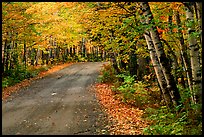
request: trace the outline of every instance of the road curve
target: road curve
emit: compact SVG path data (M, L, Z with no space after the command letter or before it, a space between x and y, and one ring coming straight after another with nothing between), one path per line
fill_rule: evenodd
M39 80L34 81L30 86L20 90L16 93L12 94L12 96L2 102L2 134L5 135L37 135L41 134L46 135L84 135L89 134L93 135L98 134L107 134L105 127L107 123L106 116L101 109L95 97L94 92L90 91L90 86L95 83L101 66L106 63L96 62L89 62L85 63L77 63L67 67L61 70L51 74Z

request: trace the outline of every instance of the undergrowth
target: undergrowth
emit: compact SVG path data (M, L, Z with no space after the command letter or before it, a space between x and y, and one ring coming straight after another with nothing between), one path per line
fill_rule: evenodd
M165 106L164 101L160 94L160 90L156 82L144 81L136 81L133 77L126 74L122 74L116 75L115 71L111 65L112 64L107 64L109 65L104 65L104 67L99 78L100 82L105 83L110 83L113 85L112 90L115 94L115 97L120 97L122 102L123 102L136 107L144 110L143 119L150 121L151 125L143 129L143 134L146 135L202 135L202 111L200 111L202 106L201 104L194 104L190 103L190 94L189 90L184 88L178 87L181 95L183 107L180 112L176 113ZM123 81L120 81L122 77ZM175 109L179 108L179 106L176 108Z
M99 82L106 83L111 83L115 82L116 78L115 71L111 65L103 65L103 69L101 70L100 75L98 78Z
M17 83L21 82L22 80L32 78L38 75L41 72L46 71L52 66L42 66L38 68L36 68L32 66L26 68L23 66L18 65L13 69L8 70L10 71L5 72L5 74L2 78L2 88L6 88L7 87L12 86Z

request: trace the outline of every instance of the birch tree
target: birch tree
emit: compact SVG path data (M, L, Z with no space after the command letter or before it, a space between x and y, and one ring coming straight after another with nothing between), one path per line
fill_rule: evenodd
M195 33L194 18L194 13L193 2L188 2L190 3L184 3L186 8L186 15L188 31L188 38L190 54L190 58L192 74L193 91L192 95L193 94L192 98L193 102L198 103L196 102L201 102L202 98L202 77L200 64L199 47L198 43L197 42L196 38L194 34Z
M156 54L155 48L154 47L153 42L150 36L150 34L147 30L144 34L144 36L146 40L150 54L151 61L153 65L154 69L155 72L158 80L158 82L161 88L161 90L163 94L164 100L166 104L168 107L172 107L173 104L171 103L173 103L171 99L171 97L169 93L169 90L168 90L166 81L163 73L161 69L161 67L159 63L158 58Z
M178 11L174 11L175 21L176 19L176 24L178 28L178 37L181 51L180 49L180 52L183 66L185 70L186 75L189 89L190 89L191 92L192 90L192 83L191 81L192 77L190 65L187 64L191 64L190 63L187 53L187 47L184 42L184 39L183 34L181 30L182 27L181 24L180 16Z
M180 102L181 98L177 87L173 77L171 73L171 67L169 63L169 59L166 56L164 52L163 46L160 40L158 32L155 26L154 25L153 16L150 9L148 2L141 2L139 3L141 7L142 14L144 17L144 18L149 25L148 28L149 26L150 35L152 39L154 46L158 59L159 63L161 67L161 69L163 73L167 84L167 88L169 89L172 101L173 101L175 107L180 104Z

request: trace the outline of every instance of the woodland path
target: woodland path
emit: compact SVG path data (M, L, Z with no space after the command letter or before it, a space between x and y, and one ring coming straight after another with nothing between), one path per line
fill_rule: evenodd
M100 134L105 131L105 127L107 123L106 117L97 101L94 93L91 89L91 85L95 83L101 67L105 63L97 62L89 62L85 63L77 63L51 74L41 79L34 81L30 86L20 90L16 93L13 93L12 96L2 102L2 135L9 135L21 134L25 135L36 134L45 134L49 135L53 134L66 135L72 135L76 134L81 135L92 134Z

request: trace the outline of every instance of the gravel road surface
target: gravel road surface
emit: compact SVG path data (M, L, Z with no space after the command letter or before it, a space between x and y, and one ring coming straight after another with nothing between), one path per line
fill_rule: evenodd
M41 79L34 81L30 86L20 90L16 93L14 93L7 99L2 102L2 134L5 135L29 135L33 134L54 135L89 135L104 134L108 134L106 127L107 121L106 114L102 110L96 99L94 92L91 89L91 85L95 83L98 77L99 71L104 63L98 62L88 62L84 63L77 63L67 67L61 70L51 74Z

